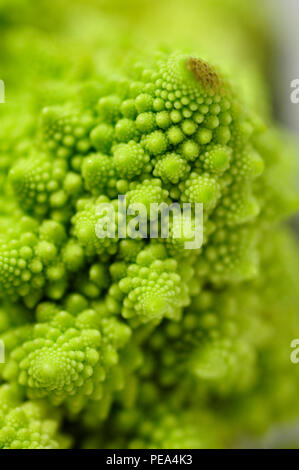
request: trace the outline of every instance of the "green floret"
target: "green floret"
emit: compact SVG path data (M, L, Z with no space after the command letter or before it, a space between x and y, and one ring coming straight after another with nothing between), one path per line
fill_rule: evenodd
M125 144L121 144L115 147L113 156L113 160L118 174L121 178L127 179L131 179L145 172L151 172L151 165L149 164L150 158L148 154L144 150L140 144L133 141L128 142L130 143Z
M203 255L198 261L198 274L205 276L217 285L220 282L232 283L254 278L258 275L259 259L257 247L257 235L252 227L242 226L237 229L235 228L228 230L219 229L211 236L210 243L203 246Z
M168 200L168 192L165 188L164 190L160 179L150 178L152 179L146 179L141 183L133 183L128 187L130 188L126 195L127 204L142 204L146 208L148 216L150 216L150 212L151 204L159 204Z
M215 220L218 226L228 225L229 226L234 226L248 222L255 219L259 215L260 209L260 205L257 197L253 195L251 187L246 184L242 184L236 183L236 187L232 192L226 189L223 194L223 201L222 206L215 211Z
M177 184L181 180L186 178L190 170L190 166L186 162L179 154L174 153L165 154L162 159L158 160L157 164L156 164L153 172L154 176L161 177L162 181L167 184L168 183Z
M44 216L52 209L60 209L67 205L68 199L68 194L64 191L63 186L67 173L67 167L64 161L53 161L47 157L34 156L23 160L19 160L15 166L10 170L9 177L12 186L21 207L30 212L34 213L38 216Z
M181 314L183 305L188 304L189 297L184 295L188 290L185 279L180 276L177 263L174 259L166 258L166 253L163 247L158 244L153 244L138 254L136 260L136 264L130 264L118 284L118 286L112 285L108 294L108 299L113 298L118 302L122 301L121 312L125 318L140 318L142 322L148 322L154 320L159 320L164 317L171 318L179 318Z
M220 196L220 190L218 182L215 178L206 174L199 175L194 172L190 176L185 182L180 184L180 189L182 193L181 198L182 202L198 203L202 203L204 207L207 211L211 210L215 207Z
M202 165L205 171L209 171L221 174L229 168L231 157L232 151L229 147L223 146L218 144L210 147L204 154L200 156L200 166Z
M79 243L86 251L87 255L102 254L106 253L111 255L117 252L117 236L114 229L115 225L109 210L105 207L111 202L106 196L101 196L95 200L92 199L79 201L79 211L73 216L72 221L73 226L72 233ZM100 230L96 233L96 226L102 221L102 225L100 225ZM102 237L101 230L103 230L103 235ZM106 236L107 233L110 236Z
M165 153L168 147L168 142L167 138L163 132L161 131L155 131L145 136L142 142L145 148L150 154L155 156L161 154Z
M113 142L114 134L114 127L109 124L105 124L103 123L92 129L90 136L91 141L94 146L99 152L103 152L105 153L110 151Z
M106 264L99 263L95 263L90 266L90 268L88 272L78 276L76 283L77 290L81 293L88 298L93 299L98 299L104 290L109 287L110 283L110 278Z
M68 299L68 305L72 308L72 313L50 304L40 304L37 311L39 321L28 328L15 330L15 336L19 339L7 348L8 359L3 371L3 376L6 380L19 382L27 391L28 397L32 399L47 397L56 405L66 400L72 412L79 411L88 399L100 400L102 393L102 388L108 370L118 362L117 350L123 347L131 336L130 328L111 317L106 318L93 309L86 309L78 312L82 304L81 297ZM6 335L11 336L14 331L8 331L4 337L5 342Z
M23 297L26 303L32 306L37 302L43 293L44 289L48 289L48 295L53 298L60 298L64 293L66 286L66 272L64 264L62 262L60 253L65 237L64 228L59 223L52 221L45 221L39 229L37 224L34 220L24 217L21 221L19 229L9 229L6 235L2 236L2 240L0 254L0 282L2 293L12 298ZM53 237L53 230L56 235Z
M0 435L0 449L63 449L71 447L71 438L60 434L59 429L61 418L61 413L57 410L53 411L45 402L24 401L21 390L15 385L10 385L6 384L1 386L0 391L0 422L1 426Z
M57 157L64 159L68 159L76 153L82 154L86 154L91 147L91 143L89 134L94 125L94 121L93 117L90 113L82 114L78 111L72 111L67 108L52 107L48 107L43 110L41 117L41 137L46 149Z
M219 447L221 440L221 430L218 429L214 432L210 429L211 423L210 417L200 414L194 410L194 414L187 412L175 410L173 411L164 404L153 408L151 415L141 427L137 419L137 427L129 430L134 432L133 437L128 443L128 447L132 449L203 449ZM122 417L124 421L130 423L129 416L125 413ZM174 456L174 462L176 461Z
M100 99L98 103L98 113L100 117L103 121L108 123L115 124L115 122L120 116L120 112L121 100L119 96L115 95L111 95L100 98Z
M137 137L138 133L136 129L136 125L134 121L126 118L123 118L118 121L115 127L115 135L116 139L120 142L127 142Z
M115 192L116 181L117 181L115 164L111 157L101 154L95 154L85 157L83 162L82 169L82 174L86 189L92 193L96 195L104 194L108 193L109 194L114 191Z

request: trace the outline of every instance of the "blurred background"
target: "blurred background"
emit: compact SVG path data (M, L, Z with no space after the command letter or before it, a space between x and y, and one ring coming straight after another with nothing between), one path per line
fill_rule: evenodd
M35 80L36 89L46 88L50 81L60 80L62 76L73 80L80 79L92 69L100 70L103 64L113 66L121 62L132 47L145 51L150 46L194 50L235 73L247 99L266 114L272 114L292 131L299 132L298 117L298 107L290 102L290 82L299 76L299 58L296 48L299 38L297 23L299 15L299 4L297 0L191 0L182 1L176 0L55 0L49 2L45 0L0 0L1 55L0 78L6 81L8 97L19 91L23 96Z

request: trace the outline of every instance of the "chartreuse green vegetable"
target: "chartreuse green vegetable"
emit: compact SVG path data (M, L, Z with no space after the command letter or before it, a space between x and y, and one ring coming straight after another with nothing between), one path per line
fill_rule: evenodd
M1 208L0 287L2 306L0 313L0 336L5 345L6 362L0 366L2 404L0 448L55 448L71 445L57 427L65 418L80 424L81 446L106 446L186 448L228 446L243 433L265 431L276 418L281 421L290 417L284 401L293 403L292 411L297 417L296 394L298 376L286 357L289 353L285 349L295 334L289 324L290 318L299 327L295 281L299 271L297 246L281 227L283 218L297 210L299 197L292 189L292 151L278 131L269 127L245 104L228 78L208 62L192 53L161 53L131 61L124 71L119 67L117 78L107 73L85 84L74 99L66 92L57 103L44 108L21 156L13 151L9 164L4 164L2 198L14 207L13 215ZM132 213L126 220L128 235L120 234L118 223L112 237L99 237L95 227L106 214L99 212L99 205L106 204L113 208L118 222L123 217L119 204L119 195L125 196L125 205L142 204L147 210L145 225L149 224L150 204L191 203L191 227L196 228L195 203L203 204L204 243L193 250L186 249L184 242L191 237L183 233L177 238L132 237ZM170 219L170 235L176 231L176 220ZM280 392L274 388L282 382L287 386Z
M0 406L0 421L1 425L0 436L0 448L29 449L49 449L68 448L71 444L71 440L67 437L59 433L59 427L61 420L61 414L59 410L54 411L48 407L47 402L33 401L25 401L22 393L16 384L3 384L0 388L1 405Z

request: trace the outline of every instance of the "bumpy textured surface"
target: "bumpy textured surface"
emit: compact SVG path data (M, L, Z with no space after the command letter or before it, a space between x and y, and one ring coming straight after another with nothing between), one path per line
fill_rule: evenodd
M298 209L298 197L292 181L295 173L294 153L290 140L270 123L266 100L254 72L242 77L242 54L249 60L254 53L256 11L252 17L233 0L209 2L200 11L195 0L190 9L204 25L209 18L206 34L189 33L194 48L211 50L211 56L220 59L222 43L229 45L228 70L235 56L239 74L223 72L199 54L165 51L137 53L132 44L140 37L149 37L153 48L172 7L178 17L188 18L177 2L128 2L100 1L103 15L97 16L95 2L88 0L88 28L82 28L82 17L76 18L78 2L72 2L74 30L62 34L55 20L59 8L62 24L65 20L67 0L48 6L42 2L35 13L24 0L20 0L17 19L8 2L3 2L4 59L8 81L23 106L1 105L0 154L0 338L5 346L5 364L0 364L0 448L67 448L71 446L105 448L193 448L241 446L243 436L258 436L277 424L299 418L297 395L299 380L297 369L289 360L291 340L298 336L299 323L298 302L299 251L283 220ZM170 238L148 238L143 231L149 226L150 204L188 203L192 204L191 225L175 238L177 220L170 219ZM111 220L108 208L113 208L117 221L123 221L123 208L145 206L138 237L133 213L127 214L125 237L118 224L109 228L111 237L101 237ZM193 240L196 203L203 203L203 245L188 251L184 242ZM217 41L217 35L236 22L240 40ZM121 18L134 26L135 33L125 42ZM155 25L146 23L146 15L140 15L140 3L155 19ZM21 93L14 78L22 69L25 90ZM241 41L246 21L252 24L248 42ZM170 29L166 44L175 44L180 34ZM133 57L122 58L123 47L130 45ZM39 29L38 46L29 25ZM56 31L57 43L51 41L46 31ZM223 2L227 11L217 20ZM66 436L63 429L72 429L73 436Z

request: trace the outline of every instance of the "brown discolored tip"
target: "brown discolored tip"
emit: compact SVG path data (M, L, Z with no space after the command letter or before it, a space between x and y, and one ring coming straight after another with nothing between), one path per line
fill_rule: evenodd
M222 82L215 71L210 65L198 58L191 57L187 59L186 64L187 69L192 73L196 80L200 81L204 88L207 89L219 90L222 86Z

